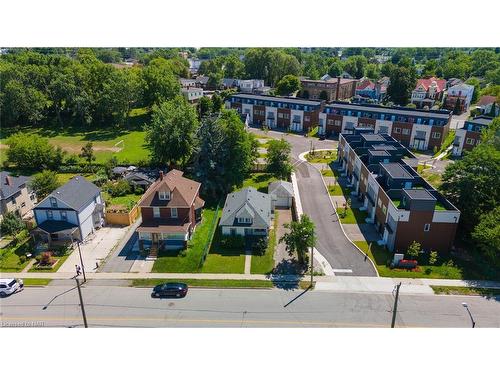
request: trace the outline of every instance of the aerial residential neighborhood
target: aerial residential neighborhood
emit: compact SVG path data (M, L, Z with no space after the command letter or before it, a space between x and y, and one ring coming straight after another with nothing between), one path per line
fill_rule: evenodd
M84 48L26 49L5 48L0 58L2 79L1 186L1 231L0 268L6 288L1 289L3 317L18 314L12 307L17 301L28 302L60 286L84 287L82 297L118 305L138 292L145 309L154 308L164 297L178 298L180 306L204 306L191 320L204 322L207 311L219 305L218 297L200 297L199 292L213 290L237 295L222 302L229 306L250 301L260 307L260 299L250 300L251 291L309 293L326 312L330 308L323 296L341 294L351 302L369 292L388 297L395 291L432 298L438 310L445 300L440 294L492 296L500 291L498 182L499 70L500 51L489 48L440 48L418 51L402 48ZM460 314L446 323L436 316L402 312L408 325L439 326L468 326L468 315ZM99 302L85 311L90 316L109 313ZM80 319L78 308L70 316L53 318L63 325ZM482 315L483 326L498 326L500 321L490 313ZM62 75L72 90L60 92L57 79ZM155 325L150 309L139 325ZM470 65L462 72L450 68L465 61ZM129 319L129 309L123 309L123 320ZM345 319L357 319L344 310ZM110 286L112 294L101 294ZM71 68L61 71L60 63Z

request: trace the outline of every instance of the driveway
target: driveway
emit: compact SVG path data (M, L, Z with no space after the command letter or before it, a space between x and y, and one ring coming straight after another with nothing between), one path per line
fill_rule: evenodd
M100 266L103 261L121 240L127 232L127 228L115 227L103 227L95 232L95 235L86 243L80 245L83 262L86 273L93 272L97 272L96 263ZM75 265L80 265L79 253L76 247L74 250L57 272L75 272Z
M305 151L309 151L312 145L316 149L337 149L337 141L331 140L320 141L316 138L309 138L302 136L271 131L265 133L259 129L249 128L250 132L278 139L283 137L292 145L292 160L295 167L297 180L303 211L315 222L318 241L316 247L320 253L330 264L336 274L350 276L378 276L370 261L365 263L364 255L347 239L342 230L328 193L322 180L321 173L311 164L299 160L298 156Z

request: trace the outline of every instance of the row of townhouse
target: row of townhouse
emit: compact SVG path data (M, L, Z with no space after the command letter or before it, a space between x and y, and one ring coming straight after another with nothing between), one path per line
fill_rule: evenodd
M299 132L306 132L317 126L319 134L329 136L333 134L351 133L358 127L364 128L369 127L376 133L390 134L405 146L423 150L439 148L448 134L451 118L451 112L444 110L420 110L402 107L388 107L371 104L356 104L344 102L334 102L326 105L323 101L307 100L298 98L278 97L243 94L234 94L226 100L226 108L231 108L246 116L250 124Z
M439 148L448 134L452 115L450 111L442 110L421 110L403 107L389 107L373 104L356 104L341 102L335 102L325 106L319 116L319 134L327 135L344 133L348 134L354 132L356 128L370 128L376 133L389 134L405 146L421 150L431 150L435 147Z
M481 135L482 131L490 125L494 118L487 116L478 116L473 119L465 121L463 127L456 130L455 139L454 139L452 152L453 156L461 156L464 151L470 151L476 146L480 143Z
M449 251L452 247L460 215L458 210L416 172L418 160L413 154L394 138L386 134L374 134L370 129L358 129L352 134L340 134L338 149L338 161L342 175L347 176L353 197L364 203L360 209L368 213L367 223L373 223L381 237L379 244L387 246L391 251L404 252L413 241L419 242L424 250L433 250L443 252Z

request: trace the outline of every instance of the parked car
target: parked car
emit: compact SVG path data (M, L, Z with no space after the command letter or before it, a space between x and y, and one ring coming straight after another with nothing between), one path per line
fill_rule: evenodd
M185 297L188 291L188 284L182 283L168 282L170 283L166 283L158 285L153 288L152 296L153 298L168 297Z
M19 279L15 279L11 278L13 279L0 279L0 297L5 297L12 294L22 290L24 287L23 280Z

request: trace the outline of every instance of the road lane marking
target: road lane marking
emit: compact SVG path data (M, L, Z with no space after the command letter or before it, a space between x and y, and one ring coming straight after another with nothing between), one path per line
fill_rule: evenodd
M351 273L354 271L351 269L333 269L333 272L336 273Z

